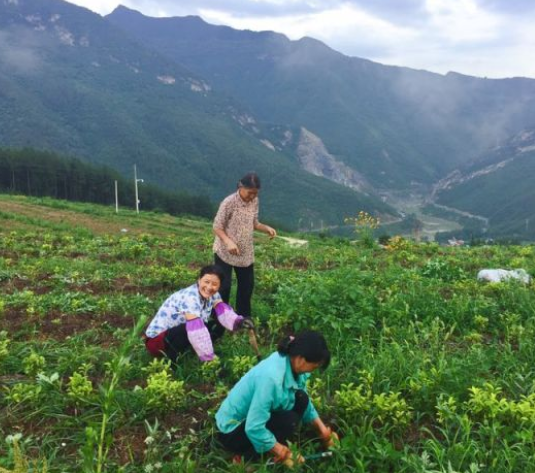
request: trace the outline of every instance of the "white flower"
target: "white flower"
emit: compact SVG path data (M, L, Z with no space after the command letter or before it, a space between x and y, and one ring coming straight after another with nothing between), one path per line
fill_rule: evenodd
M151 473L154 469L154 468L152 464L149 464L145 465L144 469L145 473Z
M149 436L145 438L144 443L147 445L151 445L154 441L154 437L150 436Z
M157 462L154 464L154 468L157 469L161 469L163 465L162 464L161 462Z
M7 444L12 444L12 443L20 441L21 437L22 439L22 435L21 433L17 433L15 434L6 436L5 440Z

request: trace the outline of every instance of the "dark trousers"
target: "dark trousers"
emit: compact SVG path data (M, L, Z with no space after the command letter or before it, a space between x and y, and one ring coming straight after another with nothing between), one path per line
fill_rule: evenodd
M298 390L295 395L296 401L293 409L289 411L282 411L272 412L270 418L266 424L266 428L272 432L279 443L286 444L296 430L301 420L308 405L309 401L308 395L302 390ZM255 451L253 446L245 432L245 421L228 434L219 433L219 441L226 449L234 453L245 455L249 457L258 455Z
M164 351L167 357L175 364L178 355L192 348L187 336L186 324L182 324L167 330L164 341L165 345ZM216 320L208 320L207 327L213 343L224 334L224 327Z
M215 264L221 268L224 274L224 279L221 285L219 292L224 302L229 303L231 289L232 269L234 269L237 281L236 304L234 308L237 314L247 317L251 317L251 301L254 285L254 263L246 267L239 267L233 266L225 262L216 254L214 254Z

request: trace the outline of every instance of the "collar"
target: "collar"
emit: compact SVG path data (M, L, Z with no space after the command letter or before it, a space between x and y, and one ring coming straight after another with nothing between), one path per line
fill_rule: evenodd
M286 356L284 356L285 360L285 364L286 368L283 383L285 387L297 390L299 387L297 380L293 373L291 365L290 358L287 354ZM297 375L298 379L300 375Z
M197 281L195 284L198 295L202 306L205 307L209 301L209 299L206 299L201 295L199 285Z

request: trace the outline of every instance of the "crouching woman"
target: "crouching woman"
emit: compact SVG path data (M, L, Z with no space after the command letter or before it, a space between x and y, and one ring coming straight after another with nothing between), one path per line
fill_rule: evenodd
M221 269L214 265L204 266L200 271L198 279L193 285L175 292L165 300L148 326L145 333L145 344L148 351L155 356L167 356L172 362L176 362L177 356L190 349L194 350L202 362L214 360L214 353L212 339L216 339L224 332L223 328L233 332L241 327L252 328L253 324L250 320L236 314L230 306L223 302L218 292L224 277ZM212 309L215 314L215 319L211 319Z
M277 351L247 372L229 393L216 414L216 422L219 433L219 440L226 449L236 454L249 457L267 453L272 454L275 462L292 463L292 455L287 443L301 421L311 425L315 428L325 447L331 447L338 436L322 422L306 391L306 382L311 372L321 367L326 368L330 361L330 354L325 339L320 333L313 331L306 331L280 342Z

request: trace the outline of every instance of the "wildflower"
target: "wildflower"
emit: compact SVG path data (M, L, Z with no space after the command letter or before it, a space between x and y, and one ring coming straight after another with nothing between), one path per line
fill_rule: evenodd
M149 464L145 465L144 469L145 473L152 473L154 469L154 466L152 464Z
M147 445L151 445L154 441L154 437L150 436L149 436L145 438L144 443Z
M19 442L22 437L22 435L21 433L17 433L15 434L6 436L5 440L7 444L12 444L16 442Z

